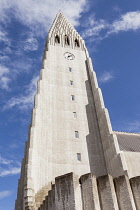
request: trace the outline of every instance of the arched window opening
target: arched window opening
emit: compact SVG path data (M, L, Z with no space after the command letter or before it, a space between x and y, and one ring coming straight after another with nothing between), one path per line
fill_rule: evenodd
M67 35L65 35L65 43L66 45L70 45L69 39Z
M76 38L75 41L75 47L79 47L79 42Z
M60 39L58 35L56 35L55 38L55 43L59 43L58 44L60 43Z

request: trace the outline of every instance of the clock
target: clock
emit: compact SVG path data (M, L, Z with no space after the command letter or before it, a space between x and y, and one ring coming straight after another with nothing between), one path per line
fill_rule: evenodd
M75 57L72 53L66 52L64 54L65 59L70 60L74 60L75 58Z

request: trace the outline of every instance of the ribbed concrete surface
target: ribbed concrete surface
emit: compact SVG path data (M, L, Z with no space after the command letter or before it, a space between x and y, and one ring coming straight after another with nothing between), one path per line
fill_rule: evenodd
M127 133L115 132L117 136L118 141L120 149L120 150L125 151L140 152L140 134Z

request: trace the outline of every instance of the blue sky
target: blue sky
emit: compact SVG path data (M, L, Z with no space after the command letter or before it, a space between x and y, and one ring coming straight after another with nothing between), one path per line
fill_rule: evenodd
M36 83L39 77L39 72L41 68L41 60L44 48L44 45L47 33L57 12L61 9L62 12L75 27L85 41L93 62L94 70L96 71L100 87L101 87L106 107L108 108L112 124L114 130L130 132L140 132L140 84L139 80L140 76L140 0L135 0L131 1L125 0L118 0L114 1L110 0L79 0L75 1L71 0L12 0L1 0L0 3L0 88L0 143L0 210L10 210L14 209L14 202L16 197L17 185L17 181L19 177L21 158L23 157L24 143L27 139L28 131L28 127L31 117L31 110L33 106L33 97L35 93Z

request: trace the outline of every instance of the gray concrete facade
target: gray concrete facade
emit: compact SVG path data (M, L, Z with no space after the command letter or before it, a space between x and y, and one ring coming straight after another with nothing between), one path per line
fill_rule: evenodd
M48 34L43 57L41 70L34 102L34 107L32 113L32 120L29 129L29 139L26 143L24 157L22 162L21 175L18 186L18 194L15 207L16 210L29 209L38 209L43 199L45 207L45 196L48 195L47 199L48 210L55 209L56 202L58 202L59 190L54 194L55 189L51 186L56 177L73 172L79 177L86 173L92 173L97 177L109 174L113 177L124 175L128 175L126 162L124 152L120 150L118 143L116 134L113 133L108 112L104 105L103 97L96 78L96 74L93 69L92 63L85 45L84 41L63 15L59 12ZM96 195L91 199L92 203L88 205L86 194L84 206L94 206L94 209L99 209L99 199ZM93 177L89 178L86 183L82 178L83 188L88 191L86 187L91 184L96 186L96 182ZM77 186L74 196L77 196L77 200L81 198L80 189L78 183L72 180L71 183L74 183L73 189ZM68 208L69 203L63 203L63 196L59 198L59 202L56 209L63 209L62 204ZM72 209L82 210L81 204L74 201ZM108 177L107 181L109 188L109 194L112 190L112 179ZM112 198L112 202L113 209L118 209L117 204L113 204L116 199L114 194ZM62 184L57 179L55 187ZM94 196L94 189L89 189Z

